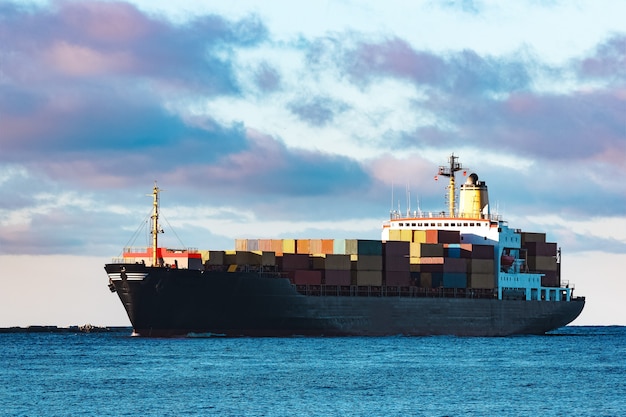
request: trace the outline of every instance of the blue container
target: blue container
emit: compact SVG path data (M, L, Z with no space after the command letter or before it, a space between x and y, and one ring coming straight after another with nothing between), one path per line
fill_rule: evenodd
M444 288L467 288L467 273L443 273L442 281Z

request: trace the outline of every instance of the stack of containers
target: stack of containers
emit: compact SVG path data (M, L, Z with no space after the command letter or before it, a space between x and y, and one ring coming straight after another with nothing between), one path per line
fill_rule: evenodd
M490 245L470 244L461 244L461 256L469 256L468 273L469 271L469 287L479 289L494 289L496 285L495 273L494 250L494 246Z
M416 268L414 265L413 269L418 269L420 273L420 286L430 288L436 288L443 285L443 277L444 249L443 244L435 243L419 243L419 257L414 261L418 263Z
M444 288L467 288L468 284L468 260L461 257L461 247L460 243L443 243L444 254L443 277L442 283Z
M351 264L350 255L346 254L325 254L324 273L325 285L330 285L347 286L351 285Z
M410 242L406 241L388 241L383 244L383 259L384 281L386 286L396 286L405 287L411 285L411 278L409 257L410 247Z
M560 279L558 271L557 256L557 243L545 242L545 233L534 233L522 232L522 248L526 249L527 253L527 264L530 271L533 272L544 274L541 280L541 285L545 287L560 287Z
M382 241L374 240L347 239L345 242L345 254L351 255L352 263L352 283L361 286L382 286L382 280L383 259L382 252Z
M280 269L287 274L294 284L299 285L321 285L322 281L322 271L312 269L312 260L308 254L302 254L284 253L278 260L278 265Z

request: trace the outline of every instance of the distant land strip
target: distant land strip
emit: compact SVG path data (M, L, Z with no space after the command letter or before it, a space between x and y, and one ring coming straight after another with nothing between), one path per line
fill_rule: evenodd
M132 332L132 327L128 326L114 326L108 327L95 326L88 324L84 325L80 325L65 327L52 326L34 325L26 327L10 327L0 328L0 333L92 333L115 332L125 331Z

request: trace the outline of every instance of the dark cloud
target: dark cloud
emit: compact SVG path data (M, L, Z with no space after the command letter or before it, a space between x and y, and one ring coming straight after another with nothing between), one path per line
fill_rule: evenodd
M261 196L305 196L334 195L340 194L346 190L363 189L369 182L368 176L355 160L330 154L290 149L269 136L252 131L248 133L249 148L238 152L225 155L215 163L192 170L181 169L172 180L182 183L194 183L203 188L219 189L221 193L238 194L246 193Z
M291 112L299 117L303 121L312 126L322 127L332 122L337 115L347 110L349 106L342 102L326 97L313 97L311 98L305 98L300 101L294 101L289 104L289 108Z

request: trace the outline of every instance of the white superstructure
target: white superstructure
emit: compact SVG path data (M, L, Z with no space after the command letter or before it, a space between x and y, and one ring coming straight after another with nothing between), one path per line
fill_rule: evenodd
M474 173L470 174L465 184L461 185L459 193L459 209L455 208L455 172L462 170L461 164L457 162L458 157L451 155L449 159L449 166L439 167L439 174L450 178L448 189L449 212L411 212L403 215L398 211L391 211L390 220L383 222L382 241L394 240L399 234L430 230L458 231L460 235L460 244L489 245L494 246L494 276L499 299L508 298L519 298L529 300L570 301L572 294L572 288L559 282L559 286L542 286L542 278L545 274L538 272L530 272L527 250L522 247L522 230L513 229L499 216L490 213L487 185ZM555 275L558 271L558 254L554 253Z

